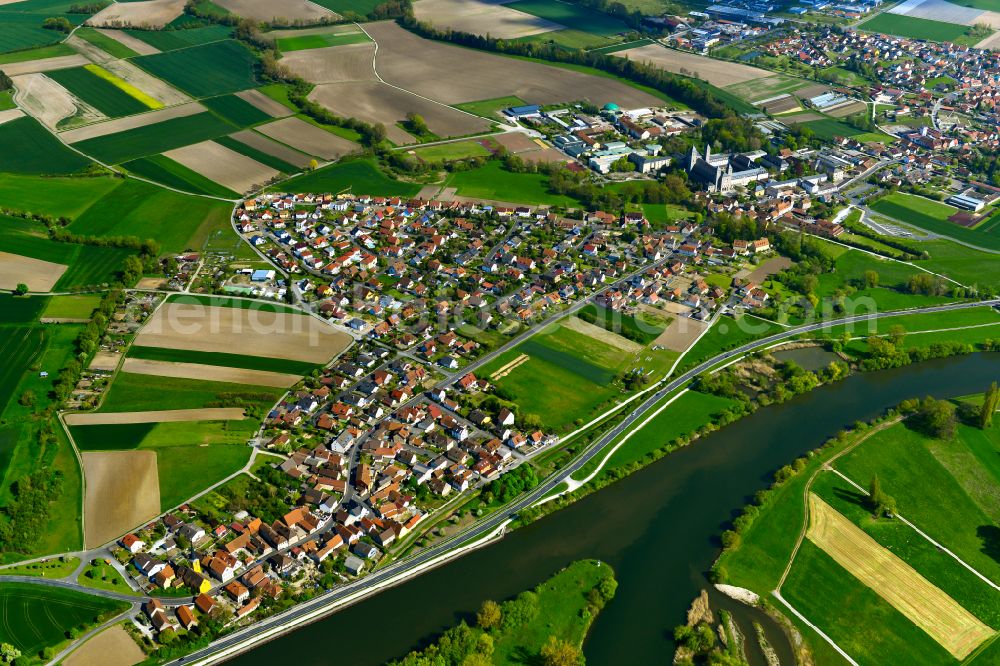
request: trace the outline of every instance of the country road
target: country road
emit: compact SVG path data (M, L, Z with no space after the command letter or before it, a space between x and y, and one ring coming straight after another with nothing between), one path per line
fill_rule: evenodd
M404 575L417 575L439 564L437 560L459 546L494 533L518 513L538 502L584 466L613 440L632 426L669 393L679 388L700 374L723 362L802 334L833 326L871 321L886 318L1000 305L1000 298L988 301L952 304L881 313L875 313L810 324L789 329L724 352L696 366L670 381L661 380L662 386L634 408L624 420L591 444L570 463L532 490L505 507L445 541L414 556L397 562L355 582L330 591L280 614L273 616L223 638L171 664L210 664L251 648L261 640L295 628L322 615L332 614L344 603L378 592L382 587L399 583Z

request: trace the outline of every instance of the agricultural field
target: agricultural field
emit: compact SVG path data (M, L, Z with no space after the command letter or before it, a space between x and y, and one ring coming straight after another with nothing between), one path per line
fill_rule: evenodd
M121 625L116 625L87 640L84 644L72 652L62 663L66 666L93 666L101 663L106 655L113 654L123 663L140 663L146 655Z
M533 15L568 28L605 37L627 32L629 28L622 22L603 13L579 5L551 0L516 0L506 4L507 8Z
M313 363L292 361L287 359L245 355L233 353L219 352L215 353L152 347L134 345L129 352L129 358L172 363L185 363L227 367L278 373L290 373L300 375L305 375L322 366Z
M9 173L43 175L65 175L79 172L90 165L91 161L65 147L33 118L23 117L0 124L0 145L4 145L4 150L0 151L0 171Z
M81 23L86 19L88 15L76 14L61 14L57 12L44 11L40 13L20 13L11 11L11 4L0 5L0 53L14 52L35 47L40 47L54 44L63 40L65 35L60 32L42 28L42 20L54 16L63 16L75 25ZM23 3L19 3L23 8L37 3L30 1Z
M317 4L343 16L349 16L354 15L364 17L374 10L381 2L381 0L315 0L315 4Z
M682 70L695 78L701 79L715 86L723 88L759 79L776 77L773 72L748 65L723 61L696 54L668 49L659 45L648 45L619 52L617 55L639 62L645 62L659 67L667 71L678 73Z
M123 32L133 38L141 41L161 52L181 49L227 39L231 37L232 31L230 27L219 25L213 25L203 27L164 31L133 30L128 29Z
M262 187L280 175L279 172L244 155L212 141L206 141L168 151L164 156L196 174L218 184L230 192L245 193Z
M884 143L895 140L890 135L874 132L869 132L857 128L847 123L831 118L824 117L796 123L812 131L814 136L828 142L838 136L853 138L863 142L874 141ZM794 117L785 118L788 122L794 122Z
M506 96L502 97L458 104L455 105L456 108L493 120L497 119L498 115L506 108L525 105L524 99L514 96Z
M85 545L90 549L118 538L126 532L146 522L160 513L160 493L156 451L138 451L81 452L86 491L84 502Z
M936 41L960 42L968 30L967 26L896 14L882 13L859 25L859 29L870 32L876 32L903 37Z
M59 84L79 99L95 108L110 118L132 115L146 111L153 107L124 90L117 84L108 79L110 74L94 65L77 68L62 69L48 72L47 76ZM103 76L93 70L101 70ZM150 98L150 103L159 104Z
M883 197L871 205L872 210L894 219L933 233L949 237L984 248L996 250L1000 248L1000 235L994 227L988 231L982 229L970 229L950 222L946 219L958 210L942 203L903 193L896 192Z
M269 408L281 397L282 390L210 381L160 377L153 388L148 376L119 373L98 413L109 414L157 410L201 409L208 404L220 402L228 395L253 395L253 403L262 408Z
M339 18L336 14L318 3L307 0L215 0L215 4L236 15L260 21L272 21L276 19L285 22L303 22L307 24L318 21L327 21Z
M91 294L89 295L63 296L52 297L41 315L42 319L70 319L89 320L95 309L100 305L101 295Z
M457 195L511 203L545 204L567 206L577 205L576 201L570 197L549 192L547 185L547 176L535 173L517 173L504 170L500 162L490 161L485 166L472 170L452 173L445 182L445 188L457 188Z
M237 95L224 95L222 96L201 100L204 106L225 120L239 127L247 127L271 120L272 116Z
M236 130L235 126L211 113L203 112L162 121L157 123L85 140L74 143L74 147L105 162L116 164L182 147L228 134ZM0 126L0 133L5 127L9 124Z
M237 193L165 155L154 155L127 162L121 165L128 172L183 191L230 199L237 199Z
M232 135L218 138L213 141L237 153L244 155L285 174L293 174L301 171L303 167L308 166L312 158L293 149L250 131L246 131Z
M159 29L172 22L183 14L184 0L146 0L142 1L112 3L96 14L88 21L88 25L114 27L124 25L133 25L146 26Z
M72 629L88 629L95 625L95 618L107 619L126 610L129 604L68 590L29 584L13 583L3 583L0 587L0 608L5 619L0 634L0 640L14 645L25 655L37 655L43 648L56 646L66 642L66 633Z
M514 39L543 34L547 35L566 27L537 15L509 8L506 4L487 0L420 0L414 4L414 13L418 19L432 24L440 28L450 28L454 30L476 34L485 34L504 39Z
M301 152L318 156L327 160L334 160L360 149L358 144L354 142L327 131L298 117L290 117L257 126L256 130L267 137Z
M136 57L133 62L150 73L197 98L221 95L255 87L259 84L255 72L255 62L253 54L245 47L233 40L224 40L148 56Z
M362 31L352 32L323 33L279 38L276 42L279 50L286 53L295 51L329 47L366 42L370 41L369 37Z
M351 160L335 164L316 170L282 183L279 188L281 192L336 193L350 189L356 194L378 194L382 196L415 196L420 189L419 185L395 180L383 173L373 158Z
M119 40L106 33L94 28L86 27L81 27L73 35L87 42L114 57L124 59L134 57L140 55L140 53Z
M441 144L412 150L413 154L425 162L438 162L463 159L474 157L489 157L492 153L490 149L483 145L484 141L469 140Z

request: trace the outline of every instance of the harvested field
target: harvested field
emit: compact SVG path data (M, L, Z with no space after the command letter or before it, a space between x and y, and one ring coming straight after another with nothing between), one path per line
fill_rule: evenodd
M548 163L567 162L572 161L563 153L556 148L546 147L546 148L524 153L520 155L526 162L539 163Z
M859 101L845 105L827 112L827 115L836 118L841 118L865 111L869 107L866 103Z
M286 19L294 21L311 22L337 18L339 15L323 7L308 0L214 0L216 4L241 17L269 22L273 19Z
M296 51L284 55L280 60L281 64L286 66L295 74L310 82L318 84L335 83L350 81L376 81L373 66L376 46L372 41L354 44Z
M104 68L127 83L137 88L160 102L165 106L172 106L186 103L192 101L189 96L160 79L151 75L130 62L126 60L116 60L103 64Z
M115 57L100 47L74 34L67 38L66 43L70 45L82 54L88 59L88 63L104 64L104 63L115 59Z
M789 258L781 256L768 259L756 267L747 277L749 281L759 285L770 276L791 267L793 263Z
M21 108L51 130L56 130L62 122L72 118L82 123L99 121L106 117L100 112L85 105L74 97L65 89L41 73L14 76L12 80L17 89L15 99Z
M8 122L24 116L24 112L18 108L13 108L0 111L0 124Z
M994 634L992 630L893 553L883 547L866 533L815 495L809 494L810 523L806 536L857 579L870 588L917 626L923 630L957 659L961 660Z
M182 15L186 0L145 0L137 2L119 2L111 4L87 20L86 24L92 26L102 26L114 28L137 27L160 28Z
M235 95L272 117L277 118L287 117L292 114L291 110L280 103L263 94L258 90L248 90L239 92Z
M687 317L675 317L658 337L651 344L660 346L666 349L681 352L687 350L709 326L707 323Z
M150 55L161 52L157 48L121 30L109 29L97 29L97 31L125 46L134 51L140 55Z
M68 267L64 265L0 251L0 289L14 290L19 283L27 284L31 292L49 292L59 280Z
M394 22L365 23L366 31L379 45L376 69L386 81L421 95L449 104L478 101L514 95L531 104L561 103L568 100L587 99L599 106L612 101L625 109L663 105L662 100L618 81L543 64L518 60L423 39L403 29Z
M91 638L73 652L61 663L65 666L132 666L146 659L144 652L121 626L116 625Z
M821 114L814 112L804 112L782 117L781 121L787 124L796 124L824 119L826 117Z
M578 318L573 315L559 322L564 327L606 344L627 353L636 353L644 348L643 345Z
M349 346L352 341L351 337L308 315L269 312L253 309L205 306L198 304L168 302L160 307L134 340L135 345L210 352L233 353L274 358L284 358L320 364L324 364Z
M116 370L122 354L113 352L98 351L95 355L88 369L99 371L112 372Z
M413 7L415 15L418 19L442 28L482 35L488 34L495 38L512 39L563 29L567 26L504 6L509 0L418 0Z
M63 132L60 137L64 141L71 144L90 139L111 135L177 118L191 116L205 111L204 107L196 102L124 118L112 120L69 131Z
M703 80L718 87L723 87L773 75L773 73L765 70L747 65L718 60L706 56L673 50L657 45L648 45L619 52L614 54L638 62L647 62L672 73L684 73Z
M822 84L814 84L799 89L795 91L795 95L801 99L807 99L821 95L831 91L830 87Z
M145 277L140 279L136 285L135 289L159 289L169 282L167 278L161 278Z
M77 413L65 415L66 425L75 426L106 425L150 423L162 423L208 421L244 420L245 416L242 408L203 408L199 409L188 409L152 411L94 413Z
M157 466L157 453L153 451L111 451L107 452L85 452L81 454L86 488L84 505L85 547L92 548L107 543L158 515L160 510L160 493Z
M234 139L264 153L298 167L306 167L311 161L311 157L266 137L252 130L245 130L229 135Z
M37 60L31 60L3 65L2 69L8 76L13 77L25 74L35 73L80 66L90 64L90 61L82 55L69 55Z
M328 132L299 118L291 117L261 125L256 128L259 132L279 142L304 152L321 157L328 160L333 160L359 149L358 144Z
M522 132L509 132L495 136L496 141L508 149L509 152L517 154L539 150L540 146L530 137L526 134Z
M129 358L123 364L122 371L137 374L225 382L279 388L289 388L301 379L300 375L187 363L169 362Z
M430 130L441 137L462 136L486 131L491 124L486 119L464 113L376 81L362 81L358 82L319 85L311 92L309 97L337 114L357 117L373 123L382 123L386 127L388 139L397 144L413 143L415 139L410 134L396 126L397 122L404 121L408 113L413 112L423 116Z
M801 104L797 97L787 94L778 97L759 101L754 103L762 109L771 114L779 114L801 110Z
M163 155L210 179L238 193L248 192L255 187L261 187L280 174L274 169L212 141L206 141L169 151Z

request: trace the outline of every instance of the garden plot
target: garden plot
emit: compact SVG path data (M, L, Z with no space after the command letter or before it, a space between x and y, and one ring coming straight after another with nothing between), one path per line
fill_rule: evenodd
M273 157L298 167L308 166L312 158L305 154L266 137L252 130L245 130L229 135L233 139Z
M86 24L92 26L102 26L114 28L131 27L161 28L180 16L183 12L186 0L145 0L137 2L117 2L111 4L87 20Z
M59 137L67 143L72 144L86 140L120 133L174 119L186 117L207 111L202 105L196 102L191 103L129 117L111 120L64 132Z
M13 63L1 65L4 73L11 77L27 74L81 66L90 64L90 61L82 55L68 55Z
M216 0L216 4L241 17L269 22L273 19L284 19L299 22L312 22L335 19L340 16L336 13L308 0Z
M377 81L359 81L343 83L318 85L310 94L309 98L340 115L352 115L373 123L380 123L385 126L389 140L398 145L414 143L415 138L396 124L406 119L407 114L412 112L422 116L431 132L441 137L469 135L486 131L490 124L486 119L470 115L412 94Z
M255 187L262 187L280 174L274 169L212 141L202 142L168 151L164 155L219 184L239 193L247 192Z
M648 45L615 53L616 56L625 57L636 62L645 62L670 72L688 75L705 81L718 87L724 87L773 76L769 71L743 64L723 61L696 54L668 49L659 45Z
M301 375L198 364L149 360L134 358L126 358L121 371L137 374L224 382L278 388L289 388L301 379Z
M73 96L64 88L41 73L11 77L17 89L15 100L22 109L53 131L57 130L62 122L72 118L82 124L96 122L107 118L97 110L84 104Z
M156 451L110 451L106 452L81 452L86 489L84 505L85 547L92 548L109 542L158 515L160 511L160 493Z
M358 144L328 132L299 118L290 117L256 127L257 131L279 142L301 151L329 160L333 160L359 149Z
M68 426L83 426L185 422L208 421L222 421L241 420L245 418L242 408L200 408L198 409L186 409L155 411L116 412L102 413L75 413L66 415L64 420Z
M291 110L280 103L266 96L258 90L248 90L236 93L236 96L242 99L272 117L277 118L286 117L292 114Z
M372 81L376 80L373 68L376 46L372 41L354 44L296 51L284 55L280 60L281 64L287 66L292 73L312 83L321 84L351 81Z
M514 39L563 29L567 27L537 16L506 7L511 0L418 0L413 7L415 15L418 19L432 24L440 28L483 35L488 34L495 38Z
M365 25L366 31L379 45L376 68L384 80L418 94L448 104L457 104L514 95L530 104L564 103L568 100L586 99L598 105L614 102L624 109L662 106L662 100L619 81L538 63L519 60L424 39L405 30L394 22L378 22Z
M206 306L198 304L168 302L159 308L135 339L135 345L208 352L229 353L275 358L283 358L320 364L324 364L347 348L352 341L351 337L308 315L270 312L240 308Z
M0 289L12 290L22 283L27 285L32 292L49 292L59 280L69 267L64 265L0 251Z
M110 29L103 29L99 28L97 31L123 45L141 55L150 55L161 52L157 48L129 34L122 30Z

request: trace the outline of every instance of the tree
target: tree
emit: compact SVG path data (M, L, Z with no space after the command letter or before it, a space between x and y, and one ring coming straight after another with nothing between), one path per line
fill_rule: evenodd
M58 17L50 17L43 20L42 27L45 29L54 30L66 33L71 33L74 27L70 21L64 17L60 16Z
M312 159L311 159L309 163L308 168L310 171L317 169L319 165L318 161L314 158Z
M13 645L8 643L2 643L0 646L0 659L5 663L12 663L22 655L21 651Z
M495 601L489 600L485 600L477 614L477 625L485 630L489 630L499 626L502 620L502 615L500 607Z
M868 499L869 507L876 518L883 517L892 517L896 512L896 504L894 499L882 490L878 476L874 475L871 480L869 488L869 495Z
M14 291L14 295L22 296L28 293L29 289L28 285L24 283L18 283Z
M33 390L27 388L21 396L19 400L19 404L26 407L33 407L36 403L36 396Z
M913 419L918 429L930 436L940 439L950 439L954 434L956 426L956 411L954 405L944 400L938 400L929 396L921 400Z
M991 427L994 414L1000 403L1000 391L997 382L993 382L987 391L984 397L984 401L980 413L979 426L982 430Z
M579 649L567 641L561 640L554 636L549 636L548 640L541 650L542 663L546 666L578 666L581 662L581 653Z
M425 120L421 115L413 112L407 113L405 125L408 131L418 136L429 134L430 132Z
M880 277L878 272L874 270L867 270L864 274L864 284L866 288L873 288L878 286Z

